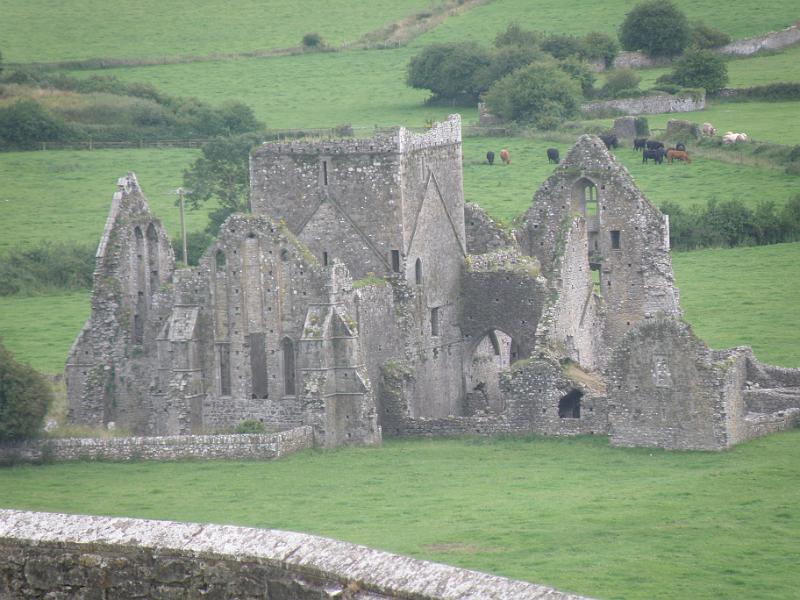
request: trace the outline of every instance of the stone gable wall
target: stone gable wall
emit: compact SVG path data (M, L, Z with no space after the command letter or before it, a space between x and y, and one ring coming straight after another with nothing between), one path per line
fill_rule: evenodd
M290 532L218 525L0 510L0 598L34 597L41 598L186 598L259 598L267 600L320 600L327 597L355 600L401 599L406 600L578 600L582 597L534 584L401 556L327 538Z

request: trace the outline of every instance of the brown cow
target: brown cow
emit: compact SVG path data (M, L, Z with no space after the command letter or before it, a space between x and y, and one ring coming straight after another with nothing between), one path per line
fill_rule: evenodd
M506 149L502 149L500 152L500 157L504 164L506 164L506 165L510 164L510 160L509 151Z
M666 154L667 160L672 165L673 159L677 159L686 163L690 165L691 161L688 152L674 149L669 149Z

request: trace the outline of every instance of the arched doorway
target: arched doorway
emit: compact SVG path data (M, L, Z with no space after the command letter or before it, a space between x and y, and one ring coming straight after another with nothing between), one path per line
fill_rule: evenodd
M509 369L511 365L517 358L517 347L511 336L498 329L491 329L480 339L475 347L470 360L466 378L467 404L470 413L485 411L500 413L505 410L505 401L500 388L500 374Z

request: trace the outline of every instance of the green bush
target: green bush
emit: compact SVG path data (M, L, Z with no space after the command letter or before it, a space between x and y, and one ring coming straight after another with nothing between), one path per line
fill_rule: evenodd
M731 37L727 33L709 26L702 22L698 22L691 27L690 44L703 49L711 49L720 47L726 45L731 41Z
M61 119L50 113L33 100L19 100L8 106L0 109L0 147L20 149L29 149L36 148L38 142L51 142L66 141L75 137L75 132Z
M240 422L234 429L234 433L241 434L249 434L266 433L265 424L258 420L251 419Z
M596 80L596 73L590 69L588 65L577 57L572 56L559 62L559 67L580 84L583 95L587 97L591 96L593 91L593 87Z
M771 102L800 100L800 83L792 82L776 82L774 83L742 89L738 90L737 95L731 98L725 98L729 101L743 101L758 100Z
M479 95L489 89L493 83L508 74L531 63L544 58L544 53L535 46L507 45L491 50L489 63L476 71L473 77L473 91Z
M599 32L588 32L582 39L581 56L585 59L594 61L598 60L602 60L606 67L611 67L620 49L617 40L607 34Z
M708 92L714 92L724 87L728 80L727 64L723 58L710 50L695 48L689 48L674 67L670 77L673 82L684 87L703 88Z
M9 250L4 256L0 257L0 296L19 294L31 295L51 292L55 290L82 290L91 288L94 266L95 246L90 244L80 244L72 242L51 242L45 241L31 248Z
M541 36L535 32L523 29L516 23L510 23L504 31L497 34L494 40L494 46L497 48L508 46L521 46L538 47L541 40Z
M187 232L187 241L188 261L184 261L190 266L194 266L198 265L200 259L214 240L214 237L206 231ZM171 240L171 242L176 259L183 260L182 251L182 241L179 235Z
M623 90L637 89L642 77L635 71L629 68L622 68L611 71L607 74L606 81L600 91L601 96L611 98L618 97L618 93Z
M549 127L554 123L577 115L580 107L581 90L579 84L566 73L555 62L544 61L531 64L508 75L494 83L483 97L489 110L504 119L531 123L536 126Z
M323 46L324 44L322 37L318 33L314 32L310 32L305 34L302 38L302 46L307 49L317 49Z
M641 116L637 116L634 120L635 130L637 137L646 137L650 135L649 124L647 117Z
M453 42L429 45L416 56L411 59L407 68L407 85L419 89L429 89L436 97L451 99L467 98L471 101L477 100L476 75L483 72L490 64L490 52L473 42Z
M0 442L14 441L36 436L40 431L47 411L53 400L53 392L45 377L29 366L16 361L0 340Z
M584 45L581 39L574 36L563 34L550 34L540 44L541 49L558 59L564 59L574 56L581 56L584 50Z
M619 39L622 46L625 50L634 51L640 50L651 56L674 56L680 54L689 43L691 31L687 18L681 10L669 0L647 0L635 6L626 16L619 30Z
M672 83L668 83L664 82L660 83L657 82L657 84L651 88L652 90L665 92L671 94L677 94L683 89L682 86Z

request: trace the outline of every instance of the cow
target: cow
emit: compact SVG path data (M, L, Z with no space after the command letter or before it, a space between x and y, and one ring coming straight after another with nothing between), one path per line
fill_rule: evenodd
M647 163L649 158L658 164L662 164L665 154L663 147L662 148L648 149L643 150L643 163Z
M660 148L663 149L664 147L663 143L659 141L655 140L647 140L646 143L646 149L651 150L655 150Z
M618 139L616 135L612 134L604 134L599 136L603 142L607 149L614 148L618 148L619 146Z
M634 142L633 148L635 151L644 150L646 147L646 138L635 138L633 144Z
M547 150L548 164L553 163L558 164L560 161L559 153L558 149L554 148L548 148Z
M500 152L500 157L502 161L505 165L509 165L510 163L510 158L509 151L506 149L502 149Z
M675 149L679 151L686 151L686 148L684 143L680 142L678 144L677 142Z
M714 136L716 132L716 130L712 125L711 123L705 122L702 127L702 133L707 136Z
M673 159L677 159L691 165L691 160L689 156L688 152L675 149L669 149L666 153L667 161L672 165Z
M486 158L489 165L493 165L493 164L495 157L495 153L492 151L488 151L486 155Z

